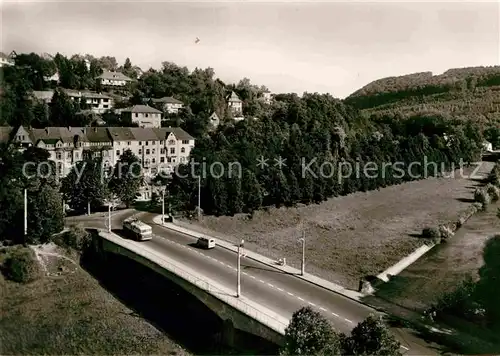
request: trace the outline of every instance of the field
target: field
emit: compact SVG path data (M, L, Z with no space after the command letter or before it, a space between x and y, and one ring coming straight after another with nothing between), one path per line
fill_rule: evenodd
M61 355L121 354L125 355L142 354L187 355L185 351L172 341L163 333L136 315L100 286L95 280L68 257L62 258L55 249L49 249L41 256L47 275L43 278L27 285L23 285L7 281L0 275L0 286L2 296L0 303L2 314L0 322L0 355L15 354L21 355L34 354ZM4 258L5 254L1 253L0 258Z
M305 225L306 245L306 271L342 285L353 290L358 288L360 278L369 275L376 275L402 258L424 242L418 237L424 227L456 220L459 213L467 208L471 202L474 190L478 184L478 177L465 178L472 173L472 168L451 178L431 178L364 193L360 192L343 197L332 198L322 204L280 209L273 208L257 212L252 219L243 213L233 217L222 217L204 216L201 222L186 220L181 222L193 229L236 242L245 239L245 247L275 259L286 257L288 264L299 267L301 259L301 246L298 240L302 234L301 221ZM478 175L484 177L494 164L482 161Z

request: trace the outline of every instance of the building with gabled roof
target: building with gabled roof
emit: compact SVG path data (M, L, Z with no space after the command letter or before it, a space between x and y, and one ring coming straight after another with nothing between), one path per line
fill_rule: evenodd
M126 85L133 80L122 73L120 72L111 71L107 71L105 70L102 74L97 77L99 83L103 86L118 87L122 87Z
M121 114L123 119L129 119L130 122L137 123L139 127L146 128L157 128L161 127L162 113L161 111L147 105L135 105L125 109L121 109Z
M86 103L90 108L93 113L100 114L104 113L108 110L112 109L114 105L114 102L112 97L108 95L100 93L89 91L82 91L66 89L60 89L73 100L80 100L84 97ZM46 91L33 91L32 93L33 97L48 104L52 101L52 98L54 94L54 90L48 90Z
M162 98L156 99L152 99L152 103L158 104L162 106L164 112L171 114L176 114L184 107L184 103L183 102L172 97L164 97Z
M11 55L6 55L5 53L1 52L0 53L0 67L11 66L15 65L15 62Z
M241 100L235 92L233 91L230 96L228 100L228 106L234 115L241 115L242 113L242 102Z

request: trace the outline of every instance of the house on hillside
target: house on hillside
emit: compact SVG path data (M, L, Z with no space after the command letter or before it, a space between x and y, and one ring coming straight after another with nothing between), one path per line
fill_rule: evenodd
M484 141L483 144L483 150L487 152L491 152L493 151L493 147L492 143L488 142L489 141Z
M216 112L213 112L210 116L208 121L209 125L209 130L212 131L217 129L217 128L220 124L220 119Z
M10 55L6 55L2 52L0 52L0 67L12 66L16 64L15 63L14 58Z
M89 107L92 112L96 114L101 114L113 108L113 98L107 95L99 93L88 91L81 91L65 89L62 89L67 96L74 100L80 100L84 97L86 103ZM50 90L46 91L33 91L33 97L48 104L52 101L52 98L54 94L54 90Z
M228 106L231 111L232 111L233 115L241 115L242 113L242 102L241 100L235 92L232 92L228 100Z
M58 72L56 71L53 75L49 76L44 76L44 80L47 82L51 83L55 85L59 84L60 80L60 77Z
M266 92L262 93L262 99L266 104L270 104L272 100L272 93L270 92Z
M184 107L184 103L183 102L172 97L164 97L162 98L156 99L152 99L153 103L158 104L162 107L164 112L171 114L176 114Z
M128 83L132 81L132 79L126 76L122 73L120 72L108 71L104 71L101 75L97 77L97 78L99 82L102 86L117 87L122 87L126 85Z
M131 122L136 123L143 128L161 128L162 113L161 111L147 105L136 105L129 108L123 109L120 110L122 119L130 119Z

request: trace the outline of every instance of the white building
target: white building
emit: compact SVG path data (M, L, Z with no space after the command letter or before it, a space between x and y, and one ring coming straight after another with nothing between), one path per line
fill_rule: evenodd
M483 144L483 150L487 152L491 152L493 151L493 147L492 143L488 142L489 141L484 141Z
M11 66L15 65L15 63L14 59L10 56L5 55L3 52L0 52L0 67Z
M132 79L124 75L123 73L119 72L108 71L104 71L101 75L97 77L100 82L101 86L119 87L123 87L124 86L128 83L132 81Z
M161 105L163 109L164 112L171 114L176 114L184 107L184 103L183 102L172 97L165 97L157 99L152 99L153 103L156 103Z
M212 130L216 130L217 128L220 124L220 119L216 113L217 112L213 112L209 118L209 129Z
M234 115L241 115L242 113L242 102L241 100L235 92L232 92L231 95L228 100L228 106Z
M160 128L161 126L162 112L154 108L147 105L135 105L135 106L128 108L120 110L123 119L129 118L131 122L136 123L143 128Z
M271 92L264 92L262 95L263 100L266 104L270 104L272 99L272 95Z
M80 100L84 97L86 103L90 108L91 111L95 113L100 114L104 113L108 110L112 109L114 104L112 97L104 94L88 91L80 91L65 89L61 89L73 100ZM47 104L51 102L54 94L53 89L48 91L33 91L33 96L37 99L46 102Z

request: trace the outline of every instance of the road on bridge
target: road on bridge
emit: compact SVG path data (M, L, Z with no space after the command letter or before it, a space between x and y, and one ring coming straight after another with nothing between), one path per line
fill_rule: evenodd
M319 311L331 321L337 331L343 332L348 334L356 324L377 311L365 305L291 275L262 263L246 258L241 258L241 294L250 299L278 313L288 317L301 307L309 305ZM198 271L202 275L215 280L236 292L237 270L237 257L235 252L219 247L208 250L200 249L194 246L195 238L157 225L153 221L154 214L142 213L129 209L125 211L113 212L112 221L113 228L121 229L121 221L135 214L143 221L151 225L155 236L152 240L142 242L157 251ZM403 353L409 355L436 355L437 353L430 345L403 329L391 328L401 344ZM77 221L88 227L105 228L105 216L101 214L95 217L90 216L73 218L73 222Z

